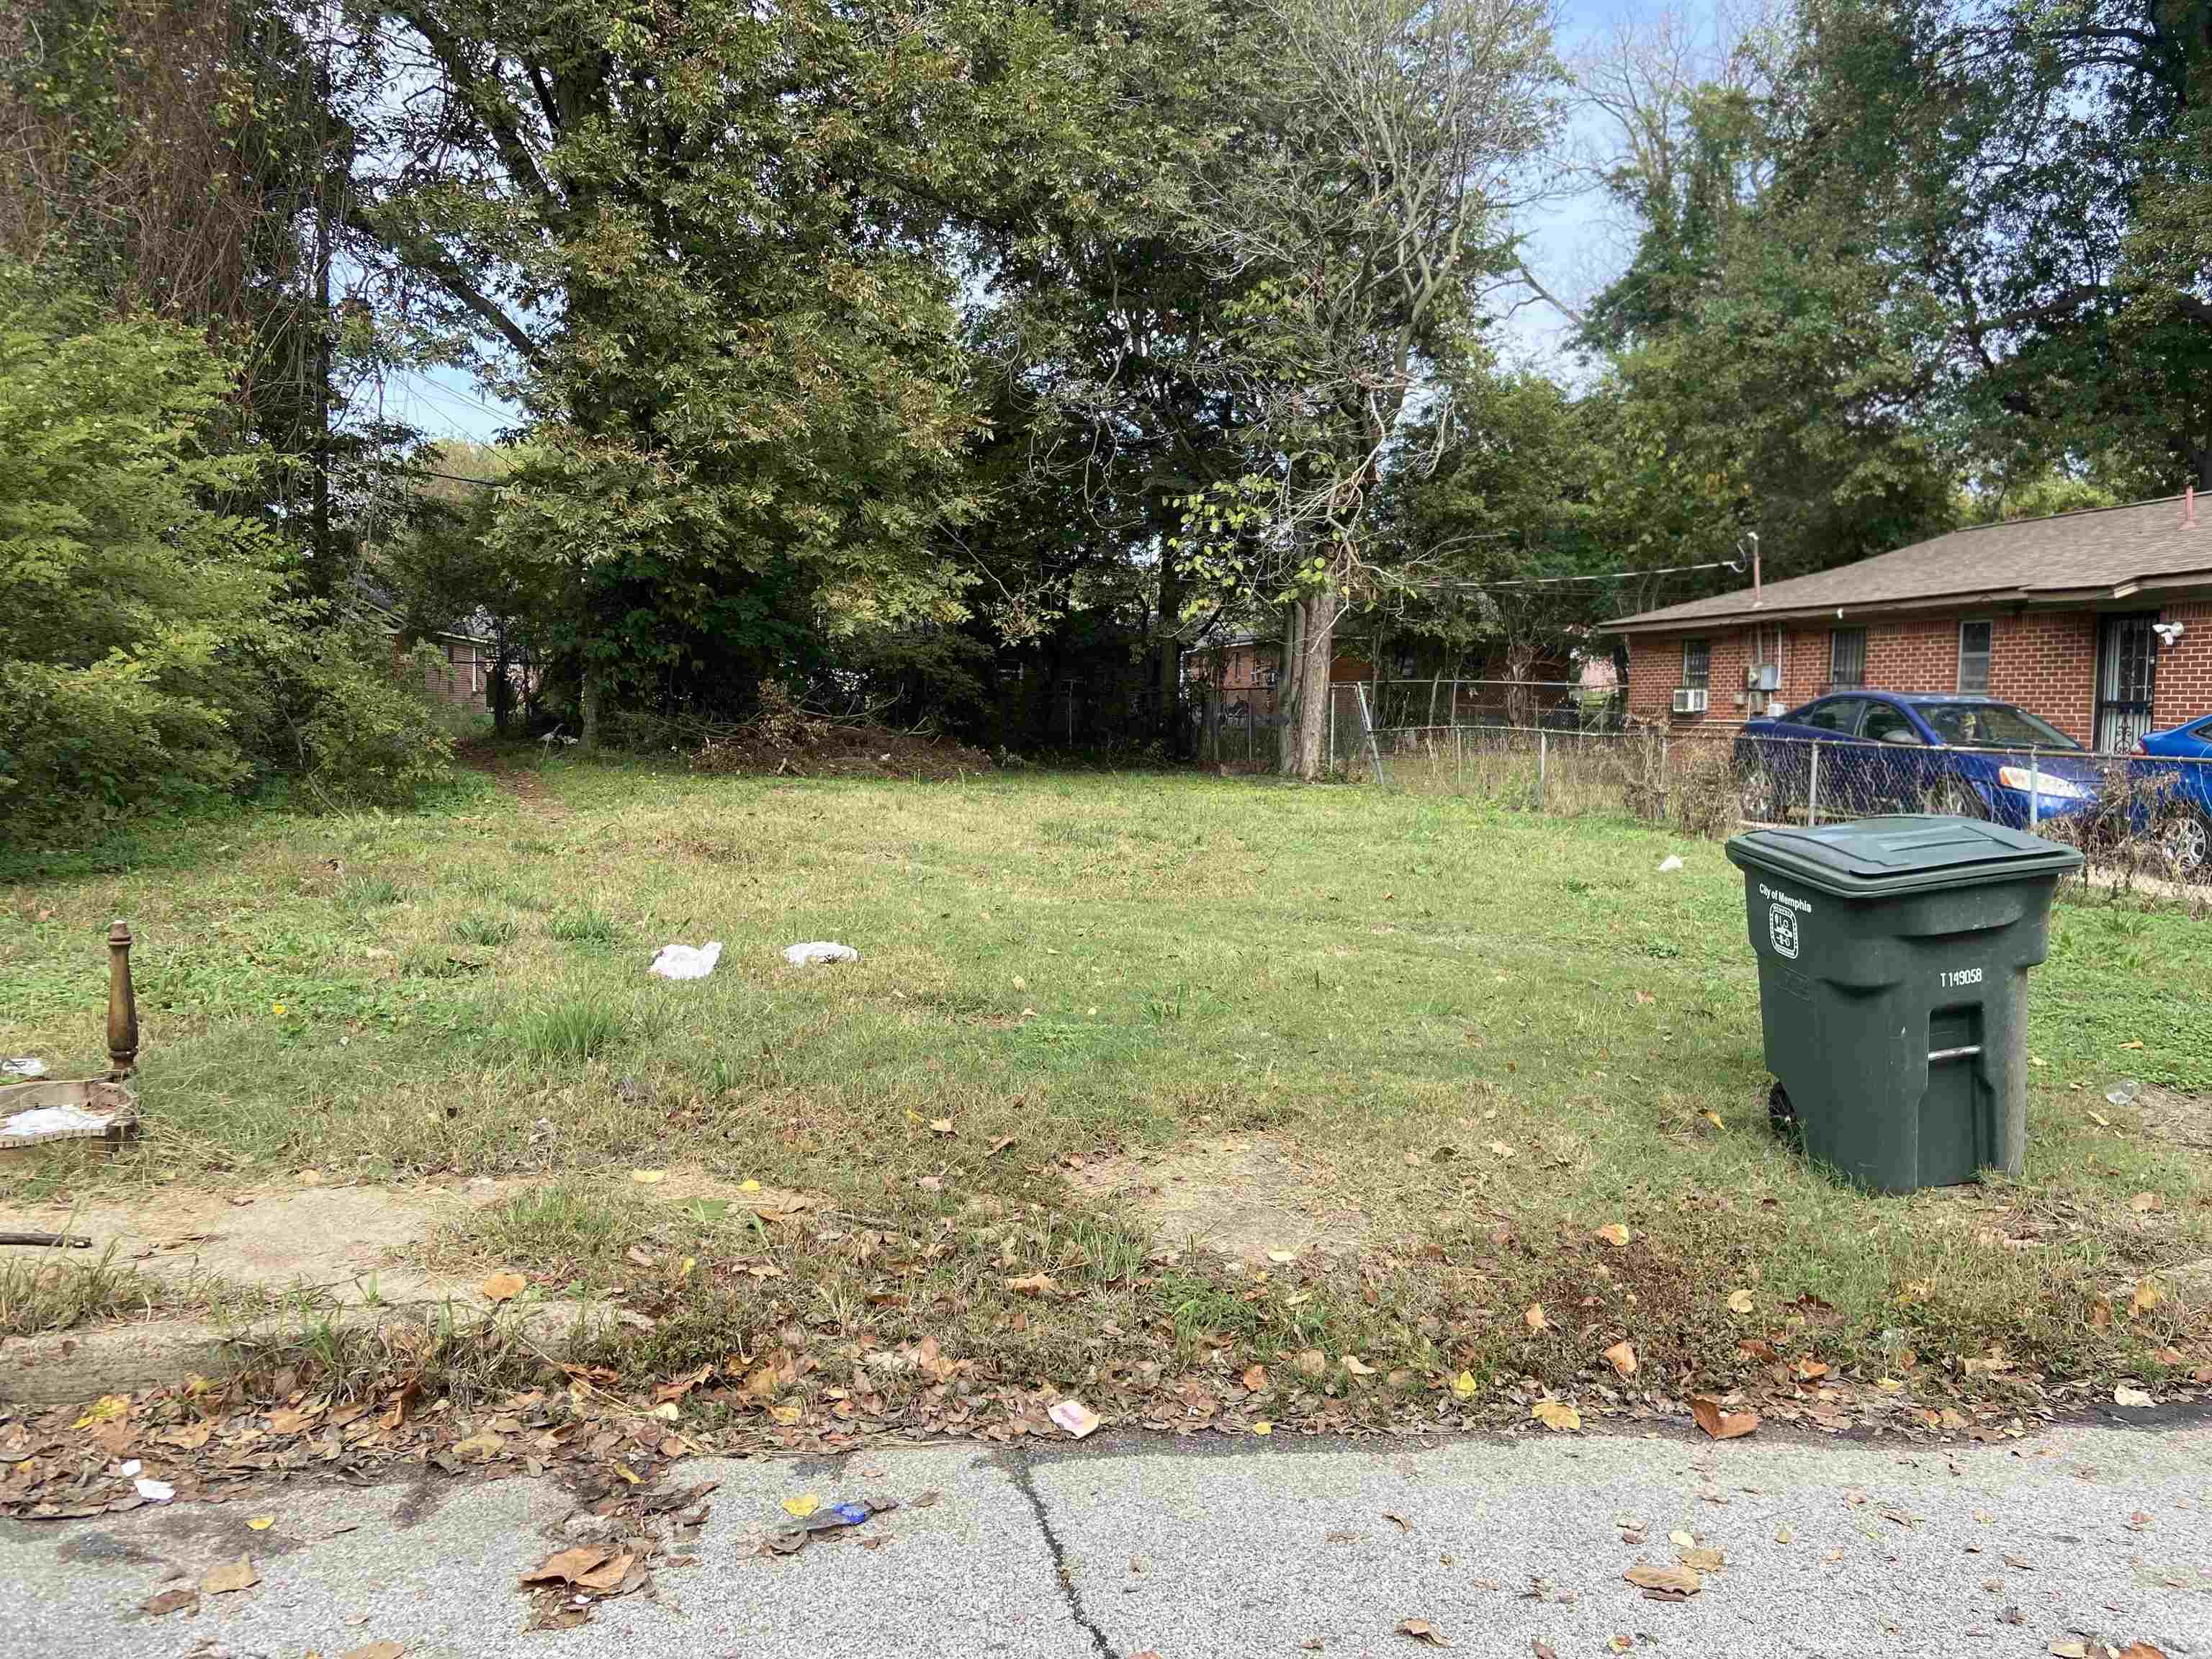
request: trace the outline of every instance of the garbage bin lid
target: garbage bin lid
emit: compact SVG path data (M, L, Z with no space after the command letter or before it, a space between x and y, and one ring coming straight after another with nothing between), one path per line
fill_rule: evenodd
M2083 864L2081 852L2004 826L1955 817L1899 816L1863 819L1807 830L1769 828L1732 837L1724 849L1732 862L1796 878L1817 890L1848 897L1868 897L1932 888L1947 888L2070 872Z

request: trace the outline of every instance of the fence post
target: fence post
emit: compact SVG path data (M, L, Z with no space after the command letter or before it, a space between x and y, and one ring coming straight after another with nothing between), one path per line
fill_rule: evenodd
M1808 778L1808 828L1818 827L1818 796L1820 761L1821 744L1815 740L1809 743L1810 758Z
M1548 751L1547 732L1539 727L1539 763L1536 793L1536 808L1540 813L1545 808Z
M2039 825L2039 758L2034 749L2031 748L2030 827L2032 831Z
M1325 743L1325 772L1333 775L1334 769L1334 742L1336 725L1334 709L1336 699L1333 682L1326 689L1324 698Z

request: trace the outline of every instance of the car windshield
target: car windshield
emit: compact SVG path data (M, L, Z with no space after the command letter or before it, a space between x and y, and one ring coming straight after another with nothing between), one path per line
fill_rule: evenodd
M2038 717L2014 707L1999 703L1920 702L1913 706L1946 744L1962 747L2018 748L2078 750L2081 746L2068 735Z

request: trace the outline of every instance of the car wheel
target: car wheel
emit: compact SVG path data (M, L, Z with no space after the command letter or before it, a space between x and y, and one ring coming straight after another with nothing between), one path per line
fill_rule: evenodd
M1985 809L1978 794L1969 787L1956 780L1951 780L1942 786L1937 795L1936 810L1939 814L1978 819L1986 817Z
M1773 774L1764 762L1753 761L1745 770L1741 781L1741 805L1743 817L1748 820L1759 823L1776 822L1778 790Z
M2204 817L2193 811L2184 811L2166 829L2160 838L2161 851L2175 878L2185 880L2198 880L2212 874L2212 828Z

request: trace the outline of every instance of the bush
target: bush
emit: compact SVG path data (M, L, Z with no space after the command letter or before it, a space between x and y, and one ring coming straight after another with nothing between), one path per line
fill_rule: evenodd
M38 272L0 260L0 844L86 843L119 816L241 788L276 770L302 778L318 799L404 806L447 773L450 748L423 698L402 684L384 635L374 628L336 625L287 592L299 561L262 515L228 508L261 499L260 457L244 449L234 433L231 368L196 331L143 315L118 317L41 283Z

